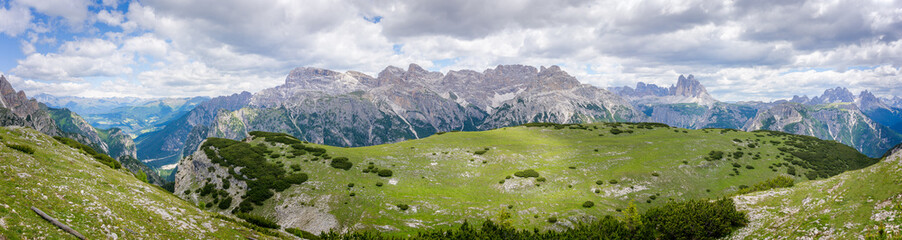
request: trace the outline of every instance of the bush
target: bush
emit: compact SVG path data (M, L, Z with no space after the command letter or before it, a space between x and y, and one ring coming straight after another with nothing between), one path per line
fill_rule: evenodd
M547 217L547 222L551 223L555 223L557 222L557 218L555 217L549 217L548 219Z
M58 136L56 136L53 138L60 142L73 148L82 150L85 154L94 158L98 161L112 168L117 169L121 169L121 163L116 160L105 154L96 152L93 148L76 141L72 139Z
M705 159L709 161L711 161L723 159L724 152L720 151L711 151Z
M659 177L661 175L659 173L655 172L654 171L651 175L655 177Z
M273 221L270 220L263 217L246 213L240 212L239 212L235 214L237 217L242 219L252 224L265 228L277 229L281 228L280 226Z
M546 178L544 177L540 177L536 179L536 181L541 182L545 182L546 180Z
M598 185L603 185L604 181L600 180L597 180L595 183Z
M337 158L333 158L330 164L331 167L339 169L348 170L352 167L352 163L348 161L348 158L344 157L335 157Z
M29 146L24 145L10 144L5 145L8 147L27 154L34 154L35 150Z
M736 195L760 191L771 190L769 189L779 188L792 187L794 184L794 178L787 176L777 176L777 177L760 182L756 184L751 187L741 188L737 191Z
M390 170L386 169L382 169L378 171L378 176L383 177L391 177L393 174L394 173Z
M591 201L587 201L582 204L582 207L586 208L590 208L594 206L594 203Z
M623 133L623 131L616 128L612 128L611 130L610 128L610 131L612 134L617 135L621 133Z
M286 228L285 231L294 235L301 238L311 240L317 240L321 239L320 237L314 234L300 229L294 228Z
M349 183L347 186L350 188L355 186L355 184L353 183Z
M745 168L748 169L754 169L754 166L750 165L746 165Z
M486 150L476 150L478 151L474 151L474 154L478 155L482 155L486 153L488 151Z
M613 179L608 182L611 184L616 184L619 182L617 180Z
M649 227L656 230L662 236L666 236L673 239L715 239L725 237L735 230L744 226L748 223L748 219L745 213L736 210L732 199L727 198L712 202L705 200L691 200L684 202L670 202L661 207L649 209L642 217L644 223Z
M219 202L218 207L219 209L223 209L223 210L228 208L231 206L232 198L233 197L226 197L226 198Z
M405 211L409 209L409 206L406 204L398 204L396 205L400 210Z
M532 169L526 169L528 170L519 171L514 173L514 177L515 176L522 178L526 178L530 177L537 178L540 176L539 173Z
M383 183L382 182L378 182L375 184L378 188L379 187L383 186Z

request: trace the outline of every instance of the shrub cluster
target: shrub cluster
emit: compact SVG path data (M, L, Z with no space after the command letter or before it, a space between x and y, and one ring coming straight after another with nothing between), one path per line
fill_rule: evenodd
M58 136L56 136L53 138L60 142L73 148L82 150L86 155L91 156L96 160L112 168L117 169L121 169L121 163L107 155L96 151L92 148L77 141L72 139Z
M12 149L31 155L32 154L34 154L35 150L31 147L26 145L8 144L6 146Z
M706 160L710 161L719 160L723 159L724 155L724 152L720 151L712 151L710 152L709 152L708 156L705 157Z
M337 158L333 158L330 164L331 167L339 169L348 170L352 167L352 163L345 157L335 157Z
M663 206L652 208L640 215L633 205L625 210L619 209L621 217L605 216L597 220L578 224L571 228L559 231L518 230L506 224L496 224L490 220L484 221L480 227L471 226L465 221L459 228L450 230L440 229L426 229L411 237L399 238L386 233L374 232L354 232L342 234L332 232L321 234L322 239L374 240L383 239L504 239L516 240L539 239L637 239L641 240L664 239L715 239L724 237L748 223L746 214L736 210L733 201L729 199L722 199L717 201L695 200L668 203ZM553 224L559 220L555 217L548 217L546 221Z
M320 237L314 234L300 229L294 228L286 228L285 231L294 235L301 238L311 240L317 240L321 239Z
M283 165L270 162L266 160L267 149L263 146L258 145L254 146L250 144L233 140L220 138L209 138L202 144L201 148L212 162L229 168L229 172L234 178L247 181L248 190L242 198L244 199L236 210L242 212L248 212L254 209L252 204L260 205L274 195L273 191L280 192L295 184L300 184L309 180L306 173L287 173ZM241 167L240 174L235 171L236 167Z
M250 223L261 227L274 229L278 229L281 227L273 221L260 216L240 212L236 214L237 217L242 219Z
M540 176L539 173L532 169L526 169L528 170L519 171L514 173L514 177L515 176L522 178L526 178L530 177L537 178Z
M790 154L796 158L786 158L789 163L811 170L809 178L813 179L818 177L825 178L836 175L845 171L860 169L871 165L878 162L879 159L868 157L851 147L835 141L822 140L814 137L797 135L787 135L784 136L788 139L784 143L791 147L783 147L777 148L781 151Z
M745 188L741 188L737 191L736 195L760 191L771 190L769 189L779 188L792 187L794 184L794 178L787 176L777 176L777 177L760 182L750 187Z
M582 204L582 207L586 208L590 208L594 206L594 202L590 201L587 201Z

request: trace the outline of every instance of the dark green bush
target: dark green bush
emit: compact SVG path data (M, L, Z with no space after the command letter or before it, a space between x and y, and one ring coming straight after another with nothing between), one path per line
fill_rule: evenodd
M348 170L352 167L352 163L348 161L348 158L344 157L336 157L331 160L330 166L334 168L346 170Z
M406 204L398 204L396 205L400 210L405 211L409 209L409 206Z
M659 177L661 175L659 173L655 172L654 171L651 175L655 177Z
M617 135L621 133L623 133L623 131L619 129L615 128L611 128L613 129L610 129L610 132L615 135Z
M239 212L235 214L237 217L243 219L249 223L265 228L278 229L281 227L273 221L270 220L263 217L246 213L240 212Z
M523 178L527 178L530 177L537 178L540 176L539 173L532 169L526 169L528 170L519 171L514 173L514 177L515 176Z
M294 235L301 238L311 240L317 240L321 239L320 237L314 234L300 229L294 228L286 228L285 231Z
M57 136L53 138L60 142L73 148L82 150L85 154L94 158L98 161L112 168L117 169L121 169L121 163L107 155L96 151L92 148L88 146L69 138Z
M613 179L608 181L610 182L608 183L612 184L616 184L619 182L617 180Z
M705 200L691 200L684 202L670 202L661 207L649 209L642 217L644 223L658 232L657 235L668 239L715 239L727 236L733 231L744 226L748 223L748 219L745 213L736 210L732 199L727 198L712 202Z
M742 165L738 163L732 163L732 166L736 168L742 167Z
M379 187L383 186L383 183L382 182L378 182L375 184L378 188Z
M777 177L760 182L756 184L751 187L744 188L740 188L736 194L744 194L753 192L762 191L778 188L792 187L794 184L794 180L792 177L784 176L777 176Z
M482 155L486 153L488 151L486 150L476 150L478 151L474 151L474 154L478 155Z
M383 177L391 177L393 174L394 173L390 170L386 169L382 169L378 171L378 176Z
M347 186L350 188L355 186L355 184L353 183L349 183Z
M230 207L231 206L232 198L233 197L227 197L218 203L218 208L222 209L226 209Z
M598 185L603 185L604 181L600 180L597 180L595 183Z
M544 177L540 177L536 178L536 181L539 182L545 182L546 180L546 178Z
M8 144L6 146L12 149L28 154L34 154L35 150L31 147L26 145Z
M582 207L586 208L590 208L594 206L594 202L590 201L587 201L582 204Z
M746 165L745 168L750 169L754 169L754 166L750 165Z
M547 217L547 222L551 223L555 223L557 222L557 218L555 217L549 217L548 219Z
M720 151L711 151L705 159L709 161L711 161L723 159L724 152Z

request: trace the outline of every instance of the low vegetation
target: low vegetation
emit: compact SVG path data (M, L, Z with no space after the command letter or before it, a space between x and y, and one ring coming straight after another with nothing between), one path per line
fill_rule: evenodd
M72 139L58 136L52 138L60 142L73 148L82 150L85 154L92 157L96 160L112 168L117 169L121 169L121 163L109 156L105 154L97 152L92 148L77 141Z
M344 240L371 239L528 239L690 239L715 239L727 236L735 230L748 224L748 218L744 212L737 211L731 199L721 199L716 201L700 200L691 200L683 202L670 202L660 207L651 208L643 214L639 214L634 205L624 211L618 216L605 216L597 220L577 224L573 227L560 231L519 230L506 224L486 220L477 228L465 222L455 229L448 230L440 229L431 229L423 230L410 237L400 238L377 232L355 232L343 234L333 232L322 234L321 239L340 239ZM560 220L553 216L546 219L547 224L555 224Z

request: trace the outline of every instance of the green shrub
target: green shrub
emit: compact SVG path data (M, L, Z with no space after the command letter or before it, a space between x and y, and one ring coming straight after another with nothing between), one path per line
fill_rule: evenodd
M294 235L301 238L311 240L319 240L322 239L318 236L314 234L300 229L294 228L286 228L285 231Z
M651 175L655 177L659 177L661 175L659 173L655 172L654 171Z
M273 221L270 220L263 217L246 213L240 212L239 212L235 214L237 217L243 219L249 223L265 228L278 229L281 227Z
M294 171L300 171L301 169L301 165L296 163L291 165L290 164L290 168Z
M378 171L378 176L383 177L391 177L393 174L394 173L390 170L386 169L382 169Z
M540 177L535 180L538 182L545 182L546 180L546 178L544 177Z
M597 180L595 183L598 185L603 185L604 181L600 180Z
M557 218L555 217L549 217L548 219L547 217L547 222L551 223L555 223L557 222Z
M121 163L107 155L102 153L99 153L92 148L88 146L69 138L56 136L53 138L60 142L73 148L82 150L85 154L94 158L98 161L112 168L117 169L121 169Z
M611 130L610 128L610 131L612 134L617 135L621 133L623 133L623 131L616 128L612 128Z
M590 201L587 201L582 204L582 207L586 208L590 208L594 206L594 202Z
M486 153L488 151L486 150L476 150L478 151L474 151L474 154L478 155L482 155Z
M754 166L750 165L746 165L745 168L750 169L754 169Z
M330 164L331 167L339 169L348 170L352 167L352 163L348 161L348 158L344 157L335 157L337 158L333 158Z
M709 161L711 161L723 159L724 155L724 152L720 151L711 151L705 159Z
M233 199L231 198L233 197L226 197L226 198L219 202L218 207L220 209L226 209L230 207Z
M540 176L539 173L532 169L526 169L528 170L519 171L514 173L514 177L515 176L523 178L527 178L530 177L537 178Z
M769 189L779 188L792 187L794 184L794 178L787 176L779 176L757 183L751 187L741 188L737 191L736 195L760 191L771 190Z
M398 204L396 205L400 210L405 211L409 209L409 206L406 204Z
M745 213L736 210L732 199L726 198L711 202L704 200L691 200L684 202L670 202L661 207L653 208L649 209L642 217L644 224L660 233L660 236L666 236L673 239L715 239L727 236L735 230L744 226L748 223L748 219Z
M613 179L608 181L610 182L608 183L612 184L616 184L619 182L617 180Z
M350 188L354 187L356 185L353 183L349 183L347 186Z
M6 146L12 149L28 154L34 154L35 150L31 147L26 145L8 144Z
M743 166L738 163L732 163L732 166L736 168L742 167Z
M383 186L383 183L382 182L378 182L375 184L378 188L379 187Z

